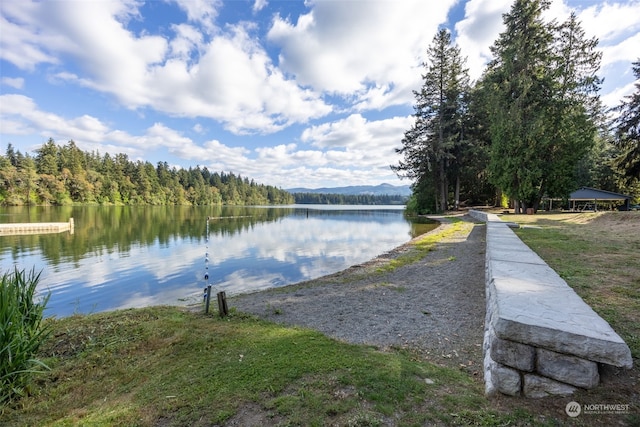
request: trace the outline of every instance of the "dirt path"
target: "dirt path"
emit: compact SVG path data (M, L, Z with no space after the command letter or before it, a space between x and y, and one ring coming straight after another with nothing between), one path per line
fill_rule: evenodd
M421 260L386 273L377 272L378 267L408 250L410 245L402 246L367 263L352 267L339 273L296 285L235 297L229 300L229 306L275 322L312 328L337 339L352 343L373 345L382 348L390 347L411 348L420 352L429 360L436 363L460 367L480 377L482 373L482 345L485 310L484 277L484 249L485 227L481 224L474 224L469 217L463 217L468 223L465 229L443 240ZM441 227L452 227L445 222Z

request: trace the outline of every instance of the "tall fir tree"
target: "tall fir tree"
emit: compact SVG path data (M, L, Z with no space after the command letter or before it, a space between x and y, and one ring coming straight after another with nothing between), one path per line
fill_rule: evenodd
M488 100L491 142L489 171L492 182L513 200L517 212L526 208L537 209L544 194L559 196L567 195L575 184L574 178L578 163L589 152L597 132L596 122L599 111L598 91L600 82L596 74L600 64L600 54L595 51L597 40L586 38L574 14L562 25L545 22L542 15L551 3L547 0L516 0L509 13L504 16L505 28L492 48L494 59L488 66L483 86Z
M396 151L403 155L403 161L391 167L399 176L414 179L414 199L418 201L418 210L445 211L449 204L449 183L452 177L458 189L460 172L459 161L462 154L463 130L466 95L469 88L469 77L458 47L452 43L450 33L443 28L437 33L427 51L427 61L424 65L427 73L422 76L423 84L420 91L414 91L415 100L415 121L411 128L405 132L401 148ZM457 190L454 205L458 203Z
M636 78L635 87L635 92L627 97L616 109L619 114L614 121L616 141L623 153L616 159L615 165L623 172L628 185L640 181L640 58L632 64L634 74Z
M53 139L49 137L49 140L40 148L36 150L36 158L35 158L38 174L56 175L59 171L58 160L58 148Z
M527 203L537 195L536 186L542 175L541 167L535 160L540 154L539 143L545 134L544 117L541 110L548 92L548 80L547 67L550 61L552 35L540 16L549 5L548 1L532 0L516 0L509 13L504 16L505 30L492 47L494 58L489 64L483 85L488 103L491 141L489 171L492 182L504 193L515 201L517 211L521 202Z
M552 79L549 106L546 112L547 129L544 148L539 159L545 161L548 166L540 182L536 202L545 194L554 197L564 197L579 186L577 178L578 167L582 159L590 155L598 134L598 125L602 117L602 109L598 94L602 80L597 75L602 54L596 50L598 42L596 38L588 39L574 12L567 21L553 27L554 37L550 75Z

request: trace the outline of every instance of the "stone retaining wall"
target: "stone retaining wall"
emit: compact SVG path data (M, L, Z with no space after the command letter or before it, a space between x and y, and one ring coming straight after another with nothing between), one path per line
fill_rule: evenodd
M577 388L593 388L599 384L601 363L631 369L632 360L629 348L613 329L579 297L567 283L518 237L497 215L471 210L471 216L486 223L486 311L484 345L484 365L486 394L500 393L530 397L571 394Z

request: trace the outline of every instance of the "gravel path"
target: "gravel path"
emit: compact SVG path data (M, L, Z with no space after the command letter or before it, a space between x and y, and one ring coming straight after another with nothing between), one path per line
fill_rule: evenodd
M411 250L411 244L406 244L367 263L355 266L341 272L299 284L229 298L229 306L274 322L312 328L336 339L352 343L372 345L384 349L389 347L408 348L419 352L432 362L463 368L476 375L481 375L483 327L485 314L484 273L484 249L485 227L466 216L460 218L468 222L466 229L442 240L421 260L386 273L375 272L377 268L403 253ZM453 226L441 217L442 225L431 233Z

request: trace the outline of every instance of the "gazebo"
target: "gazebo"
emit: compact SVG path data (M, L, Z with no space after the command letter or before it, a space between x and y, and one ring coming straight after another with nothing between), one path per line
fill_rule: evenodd
M569 199L570 205L572 210L592 210L597 211L597 202L623 202L627 210L629 209L631 196L613 192L587 187L581 187L581 188L571 193ZM578 205L578 209L576 209L576 205Z

